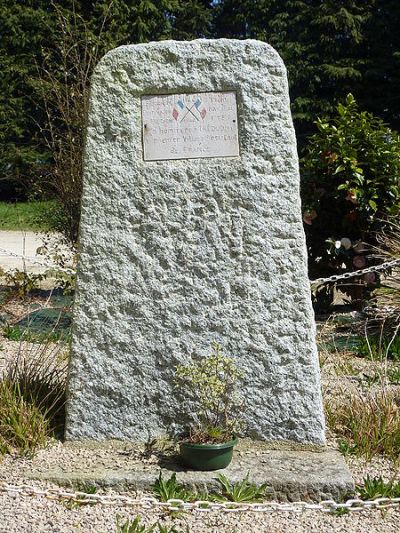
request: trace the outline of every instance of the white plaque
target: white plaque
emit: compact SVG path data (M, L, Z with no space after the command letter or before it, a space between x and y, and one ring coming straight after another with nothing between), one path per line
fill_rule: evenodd
M167 95L148 95L142 96L142 124L144 157L145 161L197 158L224 157L232 157L239 156L238 128L236 98L235 92L210 92L207 93L173 94Z

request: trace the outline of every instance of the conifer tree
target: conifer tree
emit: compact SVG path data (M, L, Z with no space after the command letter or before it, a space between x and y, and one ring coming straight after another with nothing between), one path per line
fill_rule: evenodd
M48 32L49 18L45 8L46 2L38 2L15 0L2 0L0 8L0 159L0 194L6 194L8 189L12 189L5 179L17 180L22 177L26 183L30 183L31 166L37 161L46 157L37 137L37 128L36 123L41 121L40 112L32 102L32 90L29 81L35 70L35 64L32 58L33 50L40 52L41 47L52 40Z
M366 30L365 72L363 78L363 90L360 94L360 100L363 106L371 110L376 114L380 115L396 129L400 131L400 0L376 0L375 4L368 22Z
M223 0L217 5L216 31L219 36L228 36L238 38L256 38L267 42L276 48L283 58L288 68L294 118L297 124L298 133L309 132L310 126L317 116L332 111L337 101L352 90L357 96L362 85L362 78L365 61L364 54L366 25L369 21L375 0L245 0L238 2L231 0Z

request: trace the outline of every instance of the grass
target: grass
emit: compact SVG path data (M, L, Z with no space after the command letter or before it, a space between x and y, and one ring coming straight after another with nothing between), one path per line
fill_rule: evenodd
M362 337L356 351L358 356L373 360L382 360L387 359L396 361L400 361L400 335L396 335L394 338L386 337L381 337L378 335L374 335L376 336Z
M50 200L48 201L37 201L14 203L0 202L0 230L19 230L42 231L46 231L50 229L46 222L46 214L55 206L55 201Z
M328 425L341 440L341 451L365 457L369 461L376 455L383 454L396 462L400 457L400 421L399 404L400 398L399 394L382 391L378 393L371 393L364 397L354 395L347 399L343 399L340 403L325 404Z
M70 341L70 333L62 330L56 330L40 332L33 330L23 329L18 326L6 325L3 331L3 335L6 339L14 341L23 341L27 342L34 343L56 342L61 340L66 341Z
M37 448L45 445L47 438L52 434L61 434L64 422L65 391L67 368L67 361L60 357L65 351L65 346L50 344L33 345L21 342L17 360L10 365L7 372L0 382L0 454L15 452L33 455Z
M49 422L36 404L27 401L19 384L8 380L3 380L0 384L0 453L5 453L10 452L16 449L22 454L34 453L36 448L45 444L49 431Z

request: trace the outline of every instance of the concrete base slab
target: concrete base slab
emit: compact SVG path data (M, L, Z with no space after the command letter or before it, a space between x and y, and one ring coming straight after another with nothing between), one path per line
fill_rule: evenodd
M110 441L99 443L68 443L63 445L63 450L57 450L53 459L40 460L25 473L26 477L54 482L63 485L75 487L88 483L98 486L119 489L149 490L161 471L167 480L175 471L178 481L193 489L212 490L218 488L216 477L218 472L222 472L231 482L240 481L249 473L249 480L257 484L267 483L272 499L287 501L318 501L331 498L338 500L345 498L354 492L354 483L350 473L341 455L335 450L316 451L280 449L270 449L267 444L243 440L235 450L234 458L230 466L222 471L203 472L188 470L179 462L179 458L169 448L145 449L138 444Z

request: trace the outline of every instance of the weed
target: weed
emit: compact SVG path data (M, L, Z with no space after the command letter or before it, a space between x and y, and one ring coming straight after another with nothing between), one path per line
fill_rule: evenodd
M356 454L370 459L377 454L383 454L395 460L400 456L400 433L399 396L393 393L379 392L381 393L370 394L365 397L353 396L339 403L331 404L326 404L327 421L332 430L348 444L348 449L354 450Z
M3 336L7 339L13 341L20 341L21 339L21 333L17 327L9 326L11 325L7 324L4 327L3 332Z
M394 368L388 369L387 373L387 377L390 382L390 383L398 385L400 384L400 367L398 367Z
M94 494L97 492L97 488L95 485L88 483L80 483L77 488L78 488L79 492L85 493L81 495L77 495L76 499L70 500L66 500L62 501L63 506L70 510L78 508L85 505L91 505L95 503L94 501L85 501L87 495Z
M364 357L368 359L380 361L386 359L397 361L400 361L400 335L397 335L393 338L388 338L378 335L371 336L362 338L357 348L357 353L360 357Z
M348 508L340 507L342 508L339 508L332 510L331 514L332 514L339 517L346 515L350 512Z
M328 363L329 361L329 355L324 352L322 347L321 350L319 352L319 365L321 370L323 369L327 362Z
M188 496L187 500L190 502L199 501L205 502L212 501L216 501L213 493L209 493L207 489L203 490L190 492L188 492ZM207 507L207 506L206 502L202 507Z
M348 455L353 455L357 453L357 447L354 445L348 444L350 443L344 440L340 440L338 443L338 447L341 454L345 456Z
M177 529L174 526L170 527L162 525L158 522L148 527L141 523L141 518L138 514L133 520L128 520L122 524L120 522L120 516L117 516L117 533L179 533Z
M372 478L368 476L364 480L363 485L359 485L356 487L358 492L361 499L366 500L372 500L378 498L384 497L391 498L396 498L400 497L400 481L396 482L390 481L386 482L380 477Z
M267 484L263 484L259 486L253 483L249 482L249 472L244 479L238 482L232 483L222 474L218 474L216 480L221 484L221 496L215 494L216 498L222 501L243 502L259 502L263 500L267 497Z
M5 272L4 277L7 284L10 285L19 298L23 299L30 293L39 286L40 281L41 281L46 277L41 274L34 274L19 270L18 268L14 270Z
M0 452L4 453L16 450L23 454L34 453L37 447L44 445L49 434L53 433L62 432L64 419L65 388L67 365L67 361L59 362L60 353L66 349L59 345L30 345L26 343L21 343L17 357L14 363L10 365L4 378L0 383Z
M171 499L178 499L189 502L200 501L205 502L201 506L201 508L205 508L208 506L207 501L217 501L218 495L210 493L206 490L202 491L192 491L188 490L181 484L177 482L175 472L171 475L170 479L164 480L160 471L159 477L151 487L154 493L159 499L160 501L165 502Z
M4 380L0 382L0 453L6 453L16 449L22 454L29 454L34 452L36 448L45 444L49 431L49 423L45 416L37 406L28 402L24 396L22 388L18 383L8 380Z
M158 533L179 533L177 529L173 526L169 527L159 523L157 521ZM188 533L188 529L187 528L187 533Z
M96 485L90 483L82 482L84 483L79 483L77 487L78 491L87 494L94 494L97 492L97 488Z
M382 382L382 374L379 372L375 372L375 373L370 375L368 374L363 374L363 378L367 385L370 387L377 384L378 383Z
M72 269L68 270L57 267L46 269L45 276L54 280L56 288L61 289L63 294L68 295L72 294L74 292L76 285L76 273Z
M339 361L333 365L336 373L339 377L341 375L348 376L355 376L359 374L359 371L351 362L347 361Z
M165 460L166 457L170 457L176 455L176 446L174 442L167 437L161 436L148 441L145 444L145 449L143 455L145 458L149 458L153 456L157 457L160 460Z
M18 355L14 363L8 367L8 379L12 382L18 384L24 397L31 403L37 406L46 416L50 422L52 430L60 429L60 424L63 424L68 360L64 353L69 349L61 344L54 344L49 342L39 345L31 345L27 343L21 343Z
M176 479L176 475L174 472L168 480L164 480L162 476L162 472L160 472L159 477L151 487L154 494L158 497L161 502L165 502L171 499L176 499L187 500L189 495L188 491L187 491L183 485L178 483Z
M57 330L59 331L54 330L45 332L38 332L38 331L20 328L19 326L6 325L3 331L3 335L6 339L14 341L25 341L30 343L34 343L57 342L60 340L68 341L70 334L63 331Z

